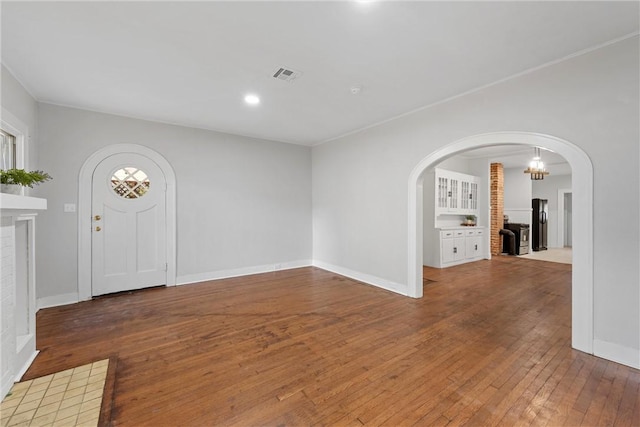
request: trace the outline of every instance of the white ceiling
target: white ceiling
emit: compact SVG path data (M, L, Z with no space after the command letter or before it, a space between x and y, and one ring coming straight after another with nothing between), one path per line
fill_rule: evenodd
M545 1L463 2L267 2L2 2L2 62L39 101L267 139L310 145L320 143L584 50L638 32L638 2ZM302 71L302 76L291 84L270 77L281 65ZM242 99L247 92L256 92L262 99L260 106L247 106ZM355 96L349 89L355 85L363 89Z
M527 167L534 156L534 148L520 145L502 145L475 149L457 155L469 159L474 159L483 158L495 163L502 163L504 168L520 168L524 171ZM571 174L571 167L563 157L556 153L545 149L541 149L541 159L544 163L546 169L552 176Z

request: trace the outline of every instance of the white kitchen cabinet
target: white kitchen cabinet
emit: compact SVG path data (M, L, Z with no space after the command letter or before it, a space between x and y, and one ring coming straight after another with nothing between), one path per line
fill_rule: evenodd
M464 232L461 230L448 230L444 231L441 231L441 237L440 241L441 245L441 263L448 263L459 262L465 258L465 248L466 246Z
M478 211L478 177L442 169L435 169L435 215L449 214L454 215L477 215Z
M436 239L438 244L424 249L426 252L425 265L438 268L443 268L464 263L480 260L485 258L485 227L459 227L461 228L440 229L436 229Z
M465 231L465 259L471 260L482 259L484 255L483 245L484 229L469 229Z

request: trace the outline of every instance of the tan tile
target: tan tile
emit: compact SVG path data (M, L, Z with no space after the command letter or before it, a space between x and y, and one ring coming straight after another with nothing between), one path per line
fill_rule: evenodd
M51 387L46 391L45 396L46 397L53 396L59 394L63 394L66 390L66 385L62 385L55 387Z
M72 416L67 418L56 420L52 425L52 427L71 427L76 426L77 416L78 415L74 415Z
M101 406L102 398L100 397L101 398L96 398L92 400L86 401L83 402L81 407L80 412L83 412L91 409L100 408Z
M21 404L23 404L31 401L36 400L40 401L45 395L46 390L42 390L31 393L27 393L23 398Z
M101 367L107 367L109 363L109 359L104 359L93 363L92 366L92 368Z
M11 427L30 427L31 425L31 421L29 420L30 421L26 421L16 424L12 424Z
M34 410L29 411L18 414L14 414L10 419L7 425L8 426L13 426L17 424L23 423L26 421L30 421L33 417L36 411Z
M89 383L86 388L85 393L89 393L94 391L99 390L102 392L104 388L104 381L100 381L100 382Z
M89 410L83 411L78 415L77 424L84 427L96 426L98 422L100 414L100 407L94 408Z
M20 389L15 391L13 390L10 391L5 398L4 401L16 400L21 400L23 396L27 393L28 389Z
M61 392L50 396L45 396L42 400L39 406L43 406L55 403L59 403L63 399L64 393Z
M96 367L92 368L91 373L91 375L94 375L100 373L106 373L108 370L108 366L106 365L104 366Z
M84 403L85 402L98 398L102 398L102 394L103 394L102 390L95 390L91 392L89 392L84 394L83 399Z
M38 417L37 414L31 422L32 427L33 426L48 426L52 424L55 420L57 414L56 412L52 412L45 415Z
M87 370L76 373L75 373L71 376L71 380L72 382L75 381L88 378L90 376L91 372L90 370Z
M9 417L10 419L14 412L14 409L16 408L12 408L9 410L3 411L0 415L0 419L2 422L2 424L0 425L5 426L9 421Z
M49 388L51 388L60 386L64 385L65 387L69 382L70 376L65 377L59 378L58 378L51 381L50 385L49 383Z
M93 365L94 364L91 363L83 365L74 368L74 373L76 373L89 370L90 371Z
M85 388L86 387L79 387L69 390L67 390L64 394L64 399L67 399L75 396L84 394Z
M56 421L63 419L65 419L72 416L76 416L80 412L81 406L82 405L78 404L73 406L62 409L61 409L57 412Z
M28 389L27 394L33 393L38 391L45 390L49 387L49 382L45 383L32 384L30 388Z
M67 377L72 375L73 371L73 369L70 369L63 371L56 373L55 373L53 378L56 379Z
M97 382L104 382L106 378L106 372L102 373L99 373L95 375L92 374L88 379L88 384L94 383Z
M36 411L36 413L33 418L36 418L41 417L48 414L57 412L60 405L60 402L55 402L57 403L53 403L39 407Z
M30 401L26 402L19 403L21 404L14 410L14 414L17 414L33 410L38 408L40 403L40 399Z
M85 387L88 381L88 376L87 378L79 379L76 380L69 383L67 387L67 390L71 390L80 387Z
M49 375L41 377L36 378L32 380L32 386L41 384L46 383L46 384L50 383L53 378L53 374L51 375Z
M21 400L22 399L14 399L10 400L3 400L0 406L0 410L4 411L6 409L14 408L20 404Z
M11 389L12 392L16 392L21 390L25 390L29 388L32 382L32 380L28 380L30 381L19 382L15 383L14 384Z
M63 400L60 405L60 409L64 409L75 405L81 404L83 401L84 395L80 394L81 395L74 396Z

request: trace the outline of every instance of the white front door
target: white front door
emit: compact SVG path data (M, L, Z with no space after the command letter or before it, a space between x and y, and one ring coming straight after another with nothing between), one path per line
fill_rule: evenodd
M120 153L109 156L96 166L92 179L92 296L166 284L167 255L166 240L167 235L166 218L166 180L160 167L152 160L142 155L134 153Z

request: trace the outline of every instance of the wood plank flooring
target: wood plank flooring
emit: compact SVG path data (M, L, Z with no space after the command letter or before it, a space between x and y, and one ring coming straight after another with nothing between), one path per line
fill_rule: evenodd
M640 426L640 371L571 350L571 265L496 256L492 261L482 261L441 270L425 268L424 298L416 301L316 268L305 268L170 288L159 288L110 296L72 305L41 310L37 316L37 347L42 351L26 375L25 380L99 359L118 357L110 423L115 426L272 426L351 425L426 426L439 425Z

